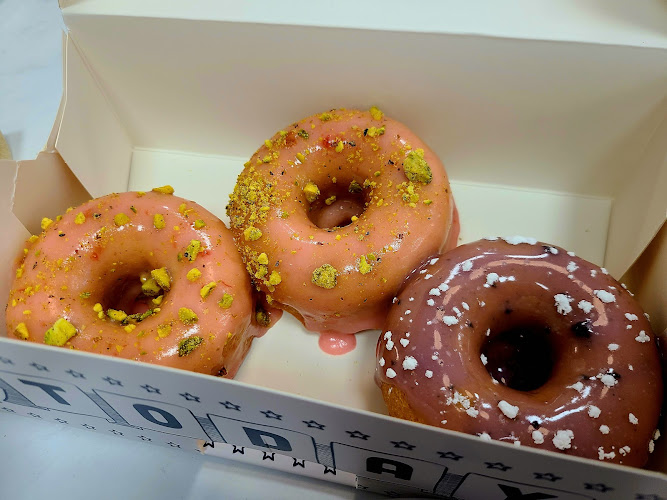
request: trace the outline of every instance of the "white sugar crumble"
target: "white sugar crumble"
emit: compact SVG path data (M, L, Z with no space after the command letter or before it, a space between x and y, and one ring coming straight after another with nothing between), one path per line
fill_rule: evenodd
M392 336L392 332L388 330L389 331L386 331L383 338L385 339L383 340L390 340Z
M585 300L581 300L577 305L580 310L587 314L590 313L593 308L593 304Z
M412 311L409 309L405 311L405 315L407 315L411 314Z
M604 374L602 375L598 375L598 377L602 382L605 386L610 387L614 387L612 386L616 385L617 381L611 374Z
M604 424L599 427L599 431L603 434L609 434L610 430L610 429L606 424L605 426Z
M468 272L472 269L473 265L473 264L472 260L465 260L461 265L461 267L462 271L467 272Z
M614 343L612 343L608 345L608 349L611 351L615 351L619 349L619 345Z
M393 341L390 339L386 341L386 348L387 350L391 350L393 349L395 345Z
M457 317L460 317L462 314L460 310L456 307L453 307L453 311L454 311Z
M447 291L449 288L449 287L446 282L442 282L438 287L439 290L443 292Z
M590 272L591 277L596 277L597 273L597 270L593 269Z
M380 367L384 367L385 363L385 362L384 358L380 358L378 362L380 366Z
M425 280L427 280L433 277L433 275L431 274L426 274L424 277Z
M413 301L415 300L414 297L409 297L408 301L412 302Z
M486 277L486 282L485 287L489 287L493 285L498 281L499 277L500 276L496 273L488 273Z
M466 411L467 414L472 417L477 418L478 414L479 416L479 411L473 408L468 408Z
M648 313L645 312L643 313L646 318L646 319L650 321L650 317Z
M409 340L405 338L401 338L399 341L401 345L405 348L410 342Z
M631 424L636 425L638 424L638 419L633 413L629 413L628 417Z
M660 430L659 429L655 429L655 430L652 437L653 437L653 440L658 440L660 438L661 434Z
M634 314L629 313L625 313L625 317L630 321L636 321L638 320L638 316Z
M544 435L538 430L534 430L532 433L532 438L535 444L542 444L544 441Z
M575 253L571 251L569 251L568 250L567 255L571 257L575 257Z
M623 456L624 456L631 452L631 449L628 445L624 446L619 449L619 453Z
M615 302L615 298L613 294L604 290L594 290L594 295L599 298L602 302L606 303L610 303Z
M589 417L593 418L597 418L600 416L601 412L600 408L596 406L592 405L590 405L588 409L588 413Z
M438 262L439 258L437 257L435 258L434 258L429 261L429 265L433 265Z
M430 370L426 370L425 373L425 377L430 379L431 378L433 377L433 372Z
M441 294L439 289L437 288L433 288L429 290L429 295L432 296L440 296Z
M572 273L578 269L579 267L574 261L570 261L567 266L566 269L569 273Z
M653 453L655 448L655 445L654 440L650 440L648 445L648 449L649 453Z
M443 316L442 321L442 322L448 326L451 326L458 323L458 318L455 316Z
M616 456L614 451L607 453L604 452L604 448L602 446L598 448L598 457L601 461L605 459L612 459Z
M628 366L628 369L631 371L633 371L633 367L630 363Z
M644 330L642 330L636 338L635 336L635 340L638 342L643 343L650 341L650 337L646 334Z
M538 242L536 239L531 237L515 236L501 238L506 242L512 245L527 244L534 245Z
M486 365L488 361L487 357L483 354L480 354L480 358L483 365Z
M554 247L550 246L548 246L547 249L551 254L557 255L558 253L558 249Z
M462 304L461 304L463 308L463 309L468 310L469 310L469 306L466 302L462 302Z
M605 269L607 268L601 267L600 269L603 274L607 275L609 274L607 270Z
M632 325L631 324L627 324L629 325L626 325L626 330L630 330L632 329Z
M435 303L433 299L428 299L427 301L427 305L430 306L434 306Z
M478 434L479 437L484 440L492 440L491 436L487 433L485 432L481 432L483 433Z
M410 356L406 356L403 361L402 366L404 370L414 370L417 366L418 365L417 361L414 357Z
M558 430L555 435L552 441L555 447L561 450L563 450L571 448L571 443L574 437L573 431L568 429L569 430Z
M566 387L575 390L581 394L584 388L583 382L579 381L574 384Z
M553 296L555 300L555 305L559 314L566 315L572 311L570 304L574 299L566 294L557 294Z
M386 371L386 374L387 378L394 379L392 378L396 377L396 373L392 368L388 368Z
M514 419L517 415L520 407L512 405L504 400L502 400L498 403L498 407L505 416L509 418Z

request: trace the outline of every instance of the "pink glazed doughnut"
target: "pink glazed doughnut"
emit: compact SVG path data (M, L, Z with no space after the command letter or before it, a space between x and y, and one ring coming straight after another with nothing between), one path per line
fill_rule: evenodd
M458 219L445 169L434 153L407 127L385 116L376 107L368 111L336 109L293 123L269 139L252 157L239 177L227 209L234 238L257 288L265 291L270 303L293 314L310 330L322 333L349 334L382 326L392 298L407 274L427 256L454 247L458 236Z
M653 448L652 437L658 422L663 395L660 354L650 324L631 294L602 268L578 258L570 252L526 238L515 237L470 243L429 261L413 274L395 301L378 344L376 376L391 415L506 442L632 466L643 466Z
M230 232L219 219L195 203L173 196L170 185L146 193L136 192L109 195L88 202L53 221L42 219L42 234L31 237L16 264L16 277L10 292L6 316L7 331L20 339L141 361L230 378L235 375L254 337L261 336L269 326L269 310L256 302L243 264L235 248Z

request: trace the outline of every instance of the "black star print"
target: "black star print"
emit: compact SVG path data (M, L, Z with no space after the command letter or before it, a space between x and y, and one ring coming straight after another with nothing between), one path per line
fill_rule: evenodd
M609 487L602 483L584 483L585 489L604 493L608 491L612 491L614 489L610 487Z
M305 460L302 459L300 462L297 458L293 458L293 467L297 467L298 466L302 468L305 468Z
M635 498L635 500L664 500L664 498L654 494L647 494L649 495L643 494L637 494Z
M40 371L49 371L47 367L43 365L34 362L29 365Z
M88 424L82 424L83 427L87 429L94 430L95 430L95 427Z
M137 436L143 441L152 441L152 439L148 437L141 435L142 436Z
M315 428L319 430L324 430L325 426L325 425L319 423L313 420L308 420L310 421L301 421L304 423L309 427L307 428Z
M5 407L2 407L2 410L7 412L14 413L16 412L13 409Z
M175 448L179 448L181 447L180 444L175 443L171 442L168 442L170 443L166 443L170 446Z
M368 440L369 437L370 439L370 435L364 434L363 432L355 430L356 431L346 431L344 432L348 433L351 438L356 438L364 440Z
M262 460L266 460L268 459L272 461L275 461L275 453L263 452L263 456Z
M200 403L200 398L199 396L195 396L191 394L188 392L178 394L186 399L186 401L194 401Z
M270 410L266 410L268 411L261 411L261 413L265 415L266 418L273 419L282 420L282 415L276 413Z
M148 393L152 393L161 394L160 389L153 387L147 384L140 386L141 388L145 389Z
M30 412L29 414L28 412L28 415L36 418L42 418L41 415Z
M222 405L226 408L225 409L240 411L241 411L240 406L229 401L224 401L226 402L220 402L218 403Z
M65 372L76 378L78 378L85 379L85 378L84 374L81 373L73 370L71 369L70 369Z
M463 458L464 457L453 452L448 451L446 452L437 452L440 457L440 458L449 459L456 461L457 461Z
M404 441L390 441L394 446L395 448L404 449L411 451L415 448L415 445L412 445Z
M237 453L244 454L244 447L238 447L235 445L233 445L233 454Z
M508 485L498 484L498 486L506 496L506 500L523 498L526 499L539 500L554 499L558 497L548 494L536 492L525 495L522 493L520 489L513 486Z
M115 429L112 429L110 432L114 433L112 434L123 436L123 433Z
M115 379L108 376L102 379L103 380L109 383L110 385L115 386L123 386L122 382L116 379Z
M12 360L8 358L2 357L0 357L0 362L2 362L4 364L14 364Z
M563 478L550 473L540 473L536 472L534 473L535 479L539 479L546 480L553 482L554 482L559 480Z
M55 421L63 424L67 424L68 423L67 421L60 418L56 418Z
M330 468L326 466L325 465L324 474L331 473L331 474L336 475L336 471L335 468Z
M511 466L504 465L503 463L499 462L485 462L486 467L489 469L493 469L497 470L506 471L512 468Z

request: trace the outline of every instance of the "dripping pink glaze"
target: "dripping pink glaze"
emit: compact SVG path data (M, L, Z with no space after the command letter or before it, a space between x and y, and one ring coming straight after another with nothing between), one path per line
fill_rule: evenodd
M268 329L255 321L256 298L252 293L245 267L235 248L230 232L218 218L195 203L171 195L149 192L142 195L135 193L113 194L90 201L64 215L60 221L53 222L34 243L26 242L27 253L17 261L23 272L13 283L6 313L6 323L10 337L20 323L26 323L30 341L43 343L45 332L61 317L77 327L77 334L66 343L65 347L153 363L215 375L234 376L254 338L263 334ZM133 301L140 289L138 278L140 273L164 267L171 275L171 288L164 296L159 312L137 324L132 332L125 332L124 326L107 317L99 318L93 307L98 302L107 310L109 300L128 314L145 311L149 306ZM178 356L179 342L193 336L204 339L200 345L187 355ZM192 240L201 241L201 251L193 261L181 256ZM179 318L179 308L189 308L197 314L198 321L185 325ZM234 296L231 307L225 310L217 304L226 292ZM120 295L113 288L118 279L128 277L128 285ZM200 289L211 282L217 284L208 297L202 298ZM158 326L171 324L171 332L162 339L157 333ZM154 214L164 215L165 227L158 230L154 225ZM119 227L113 217L123 212L130 221ZM194 267L202 273L198 279L191 281L185 276ZM282 312L264 306L275 322ZM74 223L78 213L86 215L83 224ZM193 222L200 219L206 224L197 230ZM184 203L189 213L179 213L179 207ZM80 296L83 292L91 294L87 299Z
M273 189L265 221L249 220L245 211L249 200L232 197L228 210L237 245L251 267L257 255L266 252L270 265L277 262L282 281L274 287L258 282L278 306L295 315L309 330L319 332L351 333L382 327L391 301L407 274L427 256L455 247L458 234L458 220L445 168L432 150L403 124L386 117L376 120L365 110L331 110L331 119L325 121L314 115L288 126L283 135L277 134L253 155L237 184L260 178ZM320 199L310 204L301 188L310 182L317 184L324 199L328 189L341 189L346 193L351 181L376 183L371 202L356 204L340 197L328 207ZM434 177L430 183L413 182L420 199L412 207L403 199L398 186L409 182L403 170L403 162L409 152L421 148ZM313 271L327 263L339 271L335 287L327 289L312 283ZM360 257L372 253L381 258L366 275L359 272ZM255 241L248 241L243 232L252 224L262 231L262 236ZM371 127L385 127L384 134L372 137L363 133ZM358 219L347 224L344 219L358 213ZM257 204L265 203L266 197L257 196ZM321 207L319 214L311 212L314 206ZM339 153L334 146L345 145ZM327 228L339 225L334 231Z
M320 349L326 353L332 355L342 355L350 352L356 348L356 338L355 334L343 334L321 333L318 342Z
M550 245L481 240L458 248L426 263L413 273L393 305L377 347L376 381L382 388L391 415L409 417L399 402L393 407L392 392L403 394L413 416L422 422L477 435L485 432L492 438L553 451L636 466L646 464L649 441L657 424L663 396L660 359L651 327L638 304L625 288L600 268ZM523 324L534 324L547 331L555 362L549 378L542 386L530 391L516 390L492 378L479 354L488 339ZM570 429L573 434L569 448L554 436ZM519 408L513 418L500 409L501 400ZM487 286L490 272L502 277L514 277ZM467 399L473 414L457 399L456 392ZM602 377L611 369L616 376L604 383ZM566 308L556 295L568 296ZM599 430L601 424L610 427L607 435ZM615 456L600 457L600 446L606 455L613 451ZM629 445L630 451L621 455L620 449ZM631 414L639 421L633 424Z

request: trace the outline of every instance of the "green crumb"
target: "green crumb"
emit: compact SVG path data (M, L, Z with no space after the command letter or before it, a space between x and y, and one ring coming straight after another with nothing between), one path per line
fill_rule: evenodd
M344 147L344 143L341 141L339 141L335 148L335 151L339 153L343 151Z
M125 214L124 213L120 213L114 216L114 221L115 225L119 227L127 224L130 222L130 218Z
M45 231L53 222L53 220L49 218L45 217L41 219L41 229Z
M218 303L218 305L224 309L228 309L230 308L234 300L233 295L226 293L225 292L222 298Z
M297 131L297 135L305 139L307 139L309 138L309 134L303 129L301 129L298 133Z
M59 346L63 346L74 336L78 333L76 328L70 322L63 318L59 318L55 322L52 327L47 330L44 337L44 343L48 345Z
M257 262L262 265L267 265L269 261L268 262L268 257L266 253L260 253L258 257L257 258Z
M384 134L385 132L385 127L384 125L378 128L374 127L369 127L367 133L368 136L373 137L378 137Z
M172 328L170 324L163 324L158 326L157 331L159 339L160 338L164 338L170 335Z
M14 331L15 336L23 340L27 340L29 337L29 333L26 324L22 322L17 325L17 326Z
M202 299L206 299L217 285L215 281L213 281L203 286L200 291L200 295Z
M267 266L261 265L260 264L259 269L254 275L257 279L261 279L265 277L268 272Z
M174 191L173 187L169 185L164 185L166 186L157 187L152 189L153 192L155 192L169 195L173 195Z
M190 354L194 350L200 346L204 341L202 337L197 336L194 336L181 340L178 345L178 352L179 358Z
M198 321L198 317L195 312L191 309L187 308L180 308L178 315L182 323L187 324L185 325L194 323Z
M378 121L382 119L384 115L382 111L376 107L374 106L370 108L370 113L373 119L378 120Z
M201 250L201 242L198 240L191 240L189 245L185 249L184 255L190 262L194 261Z
M192 282L196 281L203 274L196 268L192 268L186 275L187 279Z
M432 200L428 199L427 199L422 202L426 205L427 205L427 206L432 204L433 202Z
M311 182L309 182L303 187L303 191L306 198L310 203L314 202L320 195L320 191L317 185Z
M330 121L332 118L332 114L328 112L327 112L320 114L319 119L322 121Z
M109 308L106 313L108 317L115 321L120 322L127 320L128 314L121 310L117 310Z
M80 225L81 225L85 222L86 218L84 213L83 215L83 212L79 212L75 217L75 224Z
M313 271L311 281L313 283L316 285L326 289L331 289L335 287L337 283L337 277L339 273L337 269L329 264L324 264Z
M363 190L362 186L355 180L353 180L350 184L347 190L351 193L361 193Z
M141 289L144 295L151 297L157 296L161 292L161 288L157 281L153 278L151 278L142 283Z
M154 227L157 229L162 229L166 226L165 222L164 217L162 214L155 214L153 219Z
M90 298L91 294L91 292L83 292L79 295L81 299L86 299Z
M244 230L244 236L246 241L255 241L262 237L262 231L257 228L250 226Z
M194 228L198 230L203 228L207 225L206 224L202 219L196 219L194 223Z
M282 279L280 274L277 270L273 270L270 275L268 280L270 285L275 286L276 286L281 283Z
M418 181L428 185L432 180L432 172L424 157L424 149L417 149L414 151L409 152L403 164L405 176L411 181Z
M151 276L163 290L167 291L170 289L171 281L171 277L166 267L164 267L157 269L150 271Z
M137 213L137 209L132 205L131 207L130 205L130 210L134 213L136 214Z
M331 196L325 200L325 204L328 205L329 205L333 204L336 200L337 199L335 195L333 195Z
M379 171L375 171L373 175L376 177L379 177L381 174L381 172Z
M365 255L360 256L359 268L359 272L364 275L369 273L372 269L372 266L369 264Z

